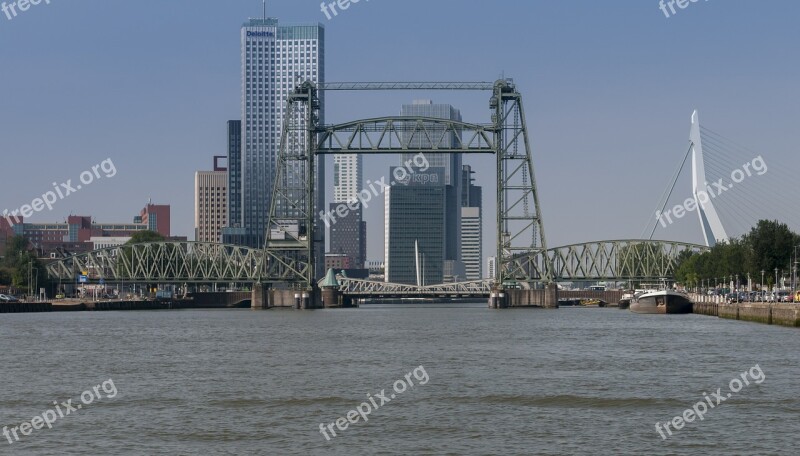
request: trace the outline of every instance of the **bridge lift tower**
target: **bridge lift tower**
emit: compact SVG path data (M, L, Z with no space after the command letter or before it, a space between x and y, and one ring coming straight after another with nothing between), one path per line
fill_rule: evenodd
M327 154L476 153L491 153L496 155L497 199L497 259L495 285L501 287L510 282L533 284L552 282L553 269L547 248L522 97L511 80L499 80L494 83L476 82L440 82L326 83L318 85L308 81L300 84L288 98L277 164L277 173L271 201L264 251L268 265L263 281L288 283L298 289L312 290L316 281L324 272L315 266L321 250L323 224L315 186L316 161ZM437 118L402 116L364 119L333 125L321 125L319 116L321 91L393 91L398 90L490 91L491 120L487 123L475 124Z

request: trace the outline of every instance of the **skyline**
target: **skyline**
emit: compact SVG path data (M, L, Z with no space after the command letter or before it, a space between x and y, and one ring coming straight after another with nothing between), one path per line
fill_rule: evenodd
M742 4L699 3L666 20L654 1L582 6L581 15L568 5L537 1L520 8L518 17L512 18L484 3L467 10L455 2L362 3L328 21L315 2L272 1L267 14L287 23L321 22L327 30L327 81L410 80L494 80L503 75L514 78L525 98L548 247L601 239L638 238L642 227L651 221L655 202L686 149L691 111L698 108L706 125L763 154L772 169L797 169L791 132L800 111L795 84L800 68L787 58L797 37L790 24L782 27L800 8L789 2L775 2L755 10ZM94 214L101 222L123 222L135 201L172 205L173 235L193 237L193 172L209 168L211 157L227 152L226 122L241 116L241 72L239 30L247 18L261 15L261 2L237 0L221 11L208 2L179 1L159 6L160 15L147 14L149 9L90 1L68 6L56 2L30 10L11 21L0 20L0 41L24 43L4 48L3 80L21 82L4 92L0 121L3 155L34 174L14 173L3 178L1 210L15 208L109 156L120 171L112 181L100 182L26 221L58 222L70 215ZM327 122L394 114L412 99L391 94L372 102L373 94L357 94L358 104L335 93L327 101ZM433 20L448 13L459 26L509 21L507 47L492 54L472 55L488 34L461 34L461 48L448 41L456 29ZM485 122L489 116L488 99L419 92L412 96L458 106L466 121ZM368 261L382 258L383 206L380 202L364 212L369 228ZM703 237L695 217L688 217L658 232L661 238L701 242ZM385 175L397 157L365 157L363 178L374 181ZM494 174L478 172L476 184L485 187L486 214L494 213ZM484 256L492 255L495 236L492 217L484 217ZM492 157L466 156L463 161L477 169L491 169ZM408 37L401 24L419 22L419 33ZM403 37L400 41L363 40L360 31L369 36ZM435 10L428 18L415 16L416 5ZM634 40L606 31L625 26ZM692 188L687 184L677 189L688 197ZM326 205L332 201L333 187L328 184ZM80 61L83 54L108 56ZM352 57L353 52L368 53L369 59ZM174 24L191 13L194 21Z

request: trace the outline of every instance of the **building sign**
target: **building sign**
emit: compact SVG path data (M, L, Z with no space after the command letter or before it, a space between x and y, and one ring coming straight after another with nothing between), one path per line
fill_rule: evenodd
M273 37L275 36L274 32L260 31L247 31L246 34L247 37Z

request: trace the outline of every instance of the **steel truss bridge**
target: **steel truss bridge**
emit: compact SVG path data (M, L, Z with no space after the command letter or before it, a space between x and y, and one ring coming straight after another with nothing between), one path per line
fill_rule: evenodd
M194 284L277 282L271 279L276 273L274 263L271 267L263 250L231 245L195 242L155 242L113 247L68 257L52 262L47 266L50 277L72 283L78 275L86 273L90 282L118 283L122 282ZM577 244L547 250L547 261L554 265L554 280L561 281L594 280L641 280L671 277L680 254L685 251L699 252L708 248L699 245L665 241L633 240L622 240ZM339 280L343 292L356 295L375 293L391 294L395 293L452 295L459 294L484 295L495 279L422 287L344 278ZM521 286L528 286L528 282L521 282Z
M78 274L87 273L90 281L172 283L281 283L297 289L313 289L322 273L320 262L323 256L324 228L317 215L324 209L316 181L317 161L327 154L449 154L488 153L496 156L497 213L496 274L491 280L441 286L441 290L424 287L347 280L345 285L355 293L385 291L410 294L449 290L482 293L491 284L520 283L527 287L553 281L654 279L672 276L681 251L703 251L703 246L676 242L643 240L603 241L548 249L536 183L531 145L521 94L510 79L492 83L476 82L416 83L410 82L300 84L288 98L263 249L200 242L159 242L109 248L56 260L47 266L51 277L74 282ZM425 90L480 91L488 93L489 118L483 123L471 123L437 118L400 116L363 119L332 125L320 123L321 94L327 91Z

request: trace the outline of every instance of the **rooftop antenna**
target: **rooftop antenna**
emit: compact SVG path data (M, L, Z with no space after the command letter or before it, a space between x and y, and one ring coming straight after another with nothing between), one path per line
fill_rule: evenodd
M263 8L263 18L265 21L267 17L266 12L266 0L262 0Z

